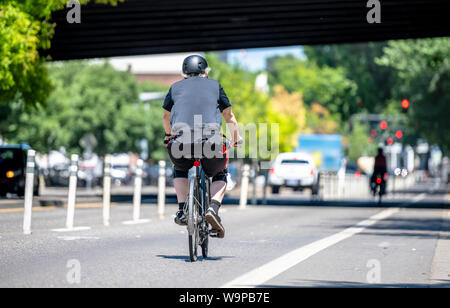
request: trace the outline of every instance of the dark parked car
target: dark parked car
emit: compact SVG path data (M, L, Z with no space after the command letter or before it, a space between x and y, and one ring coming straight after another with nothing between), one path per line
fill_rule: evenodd
M356 176L354 177L358 177L362 175L366 175L366 173L362 170L360 169L356 163L347 163L346 168L346 174L352 174Z
M152 186L158 185L159 169L159 165L155 164L153 165L147 165L143 167L143 173L144 171L143 177L144 185L154 185ZM170 164L166 164L166 185L169 186L173 186L173 169Z
M6 196L7 193L12 193L16 194L20 197L24 196L25 188L26 165L27 155L27 151L31 149L28 145L20 144L22 145L8 145L0 146L0 196ZM36 164L34 182L34 195L39 195L39 170Z

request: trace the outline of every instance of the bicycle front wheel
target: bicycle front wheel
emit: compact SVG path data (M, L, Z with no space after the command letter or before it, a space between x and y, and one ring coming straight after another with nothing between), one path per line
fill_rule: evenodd
M189 186L188 209L188 224L187 228L188 230L189 252L190 260L193 262L197 261L197 249L199 241L199 235L197 218L198 216L198 208L197 203L198 198L196 198L196 189L195 178L191 178Z
M205 260L208 256L208 251L209 237L207 233L206 235L201 246L202 250L202 256Z

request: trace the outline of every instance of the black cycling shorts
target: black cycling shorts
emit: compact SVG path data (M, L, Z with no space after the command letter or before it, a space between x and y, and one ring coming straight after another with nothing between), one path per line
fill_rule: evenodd
M188 155L179 157L179 154L175 156L173 151L174 143L170 142L167 147L169 156L174 166L174 178L188 178L188 172L194 165L194 161L200 161L203 170L208 177L212 177L212 181L222 181L227 182L227 171L226 167L228 160L227 152L225 146L217 151L214 152L217 154L212 157L204 157L201 152L194 150L194 144L184 144L176 143L177 148L183 150L186 146L192 148ZM214 144L210 147L215 150ZM198 152L197 155L192 154Z

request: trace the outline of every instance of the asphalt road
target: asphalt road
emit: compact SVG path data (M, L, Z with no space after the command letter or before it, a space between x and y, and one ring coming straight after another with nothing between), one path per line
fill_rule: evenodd
M210 239L210 258L193 263L189 262L186 229L173 224L174 205L167 206L165 218L161 219L156 215L156 206L148 203L142 207L142 218L151 219L148 223L125 226L122 222L132 218L131 204L117 204L111 208L111 227L102 226L102 209L98 207L77 208L75 216L75 226L89 226L89 230L74 232L56 232L51 229L65 227L65 208L41 208L33 212L32 235L26 236L21 233L23 214L20 210L0 212L0 287L233 287L252 287L257 286L280 287L370 287L375 286L414 287L427 286L450 287L450 213L447 193L431 194L427 190L404 199L390 202L388 207L365 206L338 204L306 204L299 206L252 206L240 211L235 205L224 206L221 213L226 229L225 239ZM431 201L442 206L426 207Z

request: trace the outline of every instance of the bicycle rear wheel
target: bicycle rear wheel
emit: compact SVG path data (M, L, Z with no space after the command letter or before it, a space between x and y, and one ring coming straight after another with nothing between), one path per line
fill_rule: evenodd
M202 188L202 205L203 203L202 212L203 220L202 224L203 232L202 231L203 236L202 240L203 240L201 245L202 251L202 256L205 260L208 256L209 234L209 225L205 218L205 215L210 203L211 196L210 195L210 181L206 176L204 172L202 172L201 186Z
M205 260L208 256L208 247L209 237L210 236L206 235L203 242L201 246L202 250L202 256Z
M190 260L193 262L197 261L197 248L199 244L199 228L197 220L198 214L198 207L197 203L199 198L195 196L198 195L196 185L195 178L191 178L189 186L188 207L188 224L187 228L188 230L189 252Z
M197 241L196 236L191 235L190 234L188 239L189 241L189 249L190 261L193 262L197 261Z

